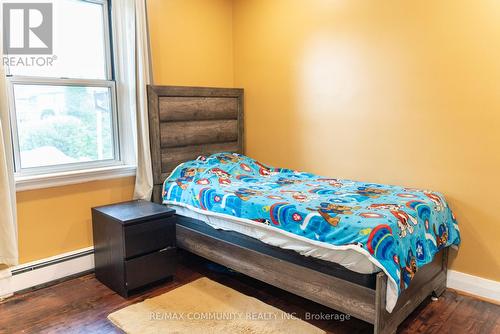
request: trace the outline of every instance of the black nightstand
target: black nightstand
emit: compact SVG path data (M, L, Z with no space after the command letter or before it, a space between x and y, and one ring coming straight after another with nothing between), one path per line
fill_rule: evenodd
M175 241L176 240L174 210L165 206L146 201L131 201L112 205L92 208L92 217L95 263L95 274L97 279L110 288L125 297L149 284L161 281L174 275L176 254Z

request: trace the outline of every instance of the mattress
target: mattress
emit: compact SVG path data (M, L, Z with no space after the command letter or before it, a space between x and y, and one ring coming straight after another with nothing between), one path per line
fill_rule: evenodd
M207 157L203 156L179 165L163 183L163 203L177 206L180 213L205 222L216 228L235 231L275 246L296 251L301 254L338 263L351 270L360 273L371 273L380 268L388 277L386 308L391 313L399 294L407 288L420 267L430 262L442 248L460 244L460 235L457 221L443 195L433 191L397 186L329 178L305 172L267 166L246 156L234 153L218 153Z
M292 250L304 256L308 256L338 264L352 271L363 274L371 274L381 271L364 255L351 249L342 250L334 249L327 243L313 241L282 230L275 229L266 225L247 221L231 216L201 210L183 203L172 203L168 206L176 210L176 214L202 221L207 224L216 229L236 232L259 240L269 245L289 250Z
M311 257L305 257L295 251L284 249L270 245L256 239L237 232L218 229L214 228L202 221L180 215L176 215L176 221L178 234L186 238L186 233L203 238L213 238L215 242L222 241L227 244L243 248L248 251L253 251L258 253L264 255L306 268L331 276L374 290L376 289L377 273L367 274L362 274L349 270L338 264ZM182 249L185 240L179 242ZM196 253L196 247L192 251ZM189 245L185 246L190 249ZM204 256L203 253L198 255Z

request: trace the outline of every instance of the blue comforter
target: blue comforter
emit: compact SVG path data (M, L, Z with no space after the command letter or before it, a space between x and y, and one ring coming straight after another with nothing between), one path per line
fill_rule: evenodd
M164 184L163 198L165 203L182 203L189 207L237 217L268 225L310 239L327 243L342 249L354 249L368 256L372 262L383 270L393 282L399 293L407 288L419 267L432 261L436 253L444 247L460 244L460 235L455 217L441 194L426 190L322 177L307 173L286 169L269 167L245 156L233 153L218 153L208 157L202 156L195 160L186 162L178 166Z

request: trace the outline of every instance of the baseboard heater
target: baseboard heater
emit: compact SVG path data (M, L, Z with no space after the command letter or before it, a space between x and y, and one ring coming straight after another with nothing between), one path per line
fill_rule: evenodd
M62 254L48 258L19 265L11 270L12 276L5 280L0 280L0 299L7 296L37 289L48 286L79 276L89 273L94 272L94 250L92 246L86 248ZM487 300L496 304L500 304L500 282L486 279L458 272L452 270L448 270L448 278L447 287L473 295Z
M0 284L0 296L6 296L34 290L61 282L65 280L89 273L93 272L94 268L94 251L93 247L86 248L62 254L48 258L19 265L15 267L11 270L12 275L5 284Z
M13 276L42 268L60 263L72 260L81 257L89 255L93 255L94 251L93 249L88 249L77 253L63 256L59 258L47 260L42 262L31 265L24 267L13 269L11 272Z

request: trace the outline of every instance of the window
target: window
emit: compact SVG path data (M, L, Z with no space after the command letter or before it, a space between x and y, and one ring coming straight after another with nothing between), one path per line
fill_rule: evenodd
M29 57L18 58L25 61L10 61L5 65L9 84L12 137L16 177L22 177L92 169L123 165L120 153L120 142L116 92L113 70L111 35L110 31L108 5L107 0L58 0L52 2L53 31L52 54L49 60L45 59L41 66L29 62Z

